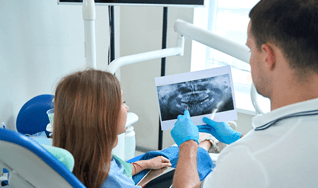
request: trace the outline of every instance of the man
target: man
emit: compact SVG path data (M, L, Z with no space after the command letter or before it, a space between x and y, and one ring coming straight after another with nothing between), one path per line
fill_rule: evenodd
M250 48L251 52L250 62L252 78L258 93L271 100L271 113L254 117L252 121L254 129L244 136L230 128L227 123L222 122L218 123L206 118L202 119L208 125L194 126L187 111L184 115L180 115L171 133L172 137L179 145L179 158L173 182L174 188L181 187L216 187L220 188L235 187L318 187L318 56L318 0L261 0L251 11L249 15L251 19L248 28L248 37L246 45ZM201 186L196 169L196 161L198 130L210 133L222 142L229 144L219 155L215 169L205 178Z

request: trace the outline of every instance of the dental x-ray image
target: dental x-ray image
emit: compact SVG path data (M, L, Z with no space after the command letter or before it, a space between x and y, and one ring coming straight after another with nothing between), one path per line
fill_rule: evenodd
M157 86L157 93L158 95L160 112L162 121L177 119L177 116L184 113L185 108L189 110L191 116L198 116L207 114L211 114L213 110L219 112L228 111L234 109L231 84L229 74L222 75L206 78L177 83L173 84Z
M230 65L208 69L160 77L155 77L155 82L157 91L157 95L161 126L161 130L171 130L177 120L178 115L183 115L186 108L190 113L191 119L194 125L201 125L205 124L201 118L206 117L218 122L237 120L237 113L235 105L235 100L233 83Z

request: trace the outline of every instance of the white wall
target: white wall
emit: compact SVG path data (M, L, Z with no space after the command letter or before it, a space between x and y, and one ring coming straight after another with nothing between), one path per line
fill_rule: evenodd
M57 0L29 0L25 1L17 0L11 0L9 1L0 1L0 73L1 77L0 86L0 122L4 122L9 128L14 129L17 115L23 104L35 96L42 94L54 94L55 85L60 78L71 72L85 68L84 47L84 38L82 14L82 7L77 5L57 5ZM96 33L97 43L97 63L98 67L103 67L102 62L107 61L108 35L108 14L106 5L103 7L97 7Z
M237 126L237 131L242 133L245 134L249 132L249 131L253 129L252 124L252 118L255 116L246 114L240 113L238 113L238 119L234 121L236 122L238 127Z

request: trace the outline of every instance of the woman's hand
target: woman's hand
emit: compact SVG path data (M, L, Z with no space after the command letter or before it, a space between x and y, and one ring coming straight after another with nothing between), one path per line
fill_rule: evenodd
M159 169L167 167L171 167L171 165L170 161L166 158L162 156L157 156L157 157L147 160L142 160L132 163L133 168L132 171L132 176L133 176L143 170L148 169Z
M171 167L171 163L170 163L169 159L166 158L162 156L157 156L157 157L147 160L148 161L148 165L147 169L160 169L166 167Z

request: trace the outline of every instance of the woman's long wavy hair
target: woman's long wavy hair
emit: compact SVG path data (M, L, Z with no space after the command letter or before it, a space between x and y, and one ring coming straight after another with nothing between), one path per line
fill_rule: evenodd
M121 101L121 92L120 83L114 75L106 72L91 69L77 72L63 78L59 83L56 89L54 103L54 119L53 142L54 146L63 148L69 151L74 156L75 164L73 171L74 175L88 188L100 188L107 176L110 168L111 158L111 151L117 138L117 127Z

